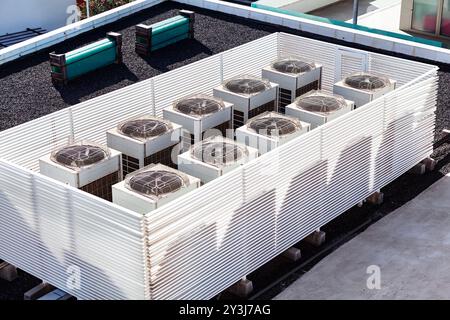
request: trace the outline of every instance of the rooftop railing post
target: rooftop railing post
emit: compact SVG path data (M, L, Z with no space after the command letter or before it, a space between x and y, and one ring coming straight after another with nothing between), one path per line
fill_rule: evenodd
M359 2L359 0L354 0L353 7L353 24L357 25L358 21Z

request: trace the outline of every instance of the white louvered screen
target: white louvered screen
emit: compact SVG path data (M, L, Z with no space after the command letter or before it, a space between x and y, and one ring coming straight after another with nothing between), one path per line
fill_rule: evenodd
M262 265L408 170L432 152L437 88L437 67L357 50L345 49L368 57L366 65L339 58L343 47L279 32L244 45L60 111L0 133L0 218L0 257L30 273L82 299L137 299L210 298ZM342 70L357 70L359 66L397 80L399 86L393 92L306 134L163 206L144 217L42 176L38 172L38 159L71 138L92 140L104 144L106 131L127 117L145 113L161 115L162 109L181 96L196 92L208 93L224 79L244 73L260 75L261 69L280 55L299 54L304 57L323 65L323 88L331 92L338 60ZM71 266L79 266L82 271L82 290L72 289L67 285L67 269Z

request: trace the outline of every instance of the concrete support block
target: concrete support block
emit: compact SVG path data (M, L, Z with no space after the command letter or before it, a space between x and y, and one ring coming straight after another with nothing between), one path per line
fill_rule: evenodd
M281 256L282 256L292 261L297 261L301 259L301 250L297 248L293 247L290 248L282 253Z
M426 168L425 164L421 163L417 164L409 171L412 173L418 175L422 175L426 172Z
M306 242L314 246L318 247L322 245L325 242L326 238L326 234L325 232L320 230L317 230L315 231L304 239Z
M375 205L379 205L383 203L384 198L384 194L381 192L377 191L367 198L366 201L370 203Z
M1 262L0 265L0 278L9 282L14 281L18 276L17 270L16 267L6 262Z
M35 300L47 294L56 288L53 287L53 286L47 283L43 282L28 291L24 294L24 300Z
M433 171L435 168L436 164L436 160L430 157L423 160L422 163L423 164L425 165L426 171Z
M242 298L246 298L250 295L253 290L253 282L245 278L243 278L228 289L229 292L237 296Z

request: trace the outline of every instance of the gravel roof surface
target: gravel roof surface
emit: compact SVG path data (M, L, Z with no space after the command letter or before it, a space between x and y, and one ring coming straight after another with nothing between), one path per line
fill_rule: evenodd
M0 67L0 131L41 116L126 86L251 41L274 32L280 31L309 36L319 39L325 38L284 28L263 24L253 21L169 2L167 2L134 15L64 42L55 46ZM358 224L363 217L388 213L411 199L445 174L450 172L450 143L442 138L441 129L450 128L450 67L445 65L443 71L439 72L440 80L436 126L436 142L434 156L438 162L436 170L423 176L418 176L407 173L382 190L385 194L385 202L381 207L365 206L361 208L353 208L323 228L327 233L327 239L332 239ZM123 65L113 65L75 80L63 88L55 88L51 82L48 57L50 51L66 52L104 37L107 31L116 31L123 34ZM148 59L143 59L134 53L134 25L144 22L153 23L174 15L176 9L193 9L196 13L195 40L185 40L161 50ZM0 279L0 299L20 299L24 291L34 286L38 280L21 272L19 279L10 285ZM259 286L273 279L276 269L269 267L269 271L255 277L262 281ZM364 46L352 45L332 39L325 40L365 49Z
M267 35L277 30L273 27L261 26L254 22L235 19L220 14L206 15L211 12L194 8L196 13L195 26L195 39L182 41L158 51L150 58L142 58L135 53L134 44L135 25L141 23L151 24L176 15L176 10L185 7L175 3L167 2L106 26L81 35L57 45L0 67L0 130L8 128L58 110L129 85L237 46ZM108 31L120 32L123 36L123 65L111 65L100 70L83 76L71 82L67 86L58 88L53 85L50 77L49 52L55 51L61 53L69 51L104 37Z

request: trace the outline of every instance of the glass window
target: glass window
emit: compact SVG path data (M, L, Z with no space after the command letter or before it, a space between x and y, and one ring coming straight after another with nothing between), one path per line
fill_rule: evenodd
M436 32L438 5L439 0L414 0L413 6L412 29L429 33L435 34Z
M443 35L449 37L450 37L450 0L445 0L444 3L442 15L441 30L441 35Z

